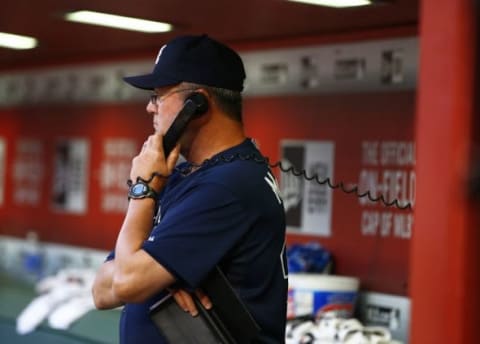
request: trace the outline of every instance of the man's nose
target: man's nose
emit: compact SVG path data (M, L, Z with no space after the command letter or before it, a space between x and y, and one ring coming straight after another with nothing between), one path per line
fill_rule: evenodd
M146 109L147 113L152 114L152 115L156 114L157 109L155 105L150 101L147 104Z

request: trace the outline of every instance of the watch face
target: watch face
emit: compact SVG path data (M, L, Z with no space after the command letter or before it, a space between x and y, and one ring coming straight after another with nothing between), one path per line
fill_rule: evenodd
M133 196L139 196L144 195L146 194L148 190L146 185L139 183L132 187L131 192Z

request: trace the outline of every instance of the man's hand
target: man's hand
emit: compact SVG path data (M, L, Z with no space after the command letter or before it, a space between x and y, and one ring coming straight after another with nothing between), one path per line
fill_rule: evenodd
M178 305L186 312L189 312L193 316L198 316L198 310L194 302L191 294L186 291L182 289L173 289L169 291L173 296ZM196 295L206 309L211 309L212 304L208 296L203 293L199 288L195 292Z
M175 166L179 156L180 147L178 145L172 150L167 159L165 158L163 148L163 136L159 134L155 134L149 136L145 142L140 153L133 159L130 174L130 179L134 182L140 177L145 180L149 180L154 172L166 177L170 175ZM166 178L156 177L148 184L157 192L162 189L166 182Z

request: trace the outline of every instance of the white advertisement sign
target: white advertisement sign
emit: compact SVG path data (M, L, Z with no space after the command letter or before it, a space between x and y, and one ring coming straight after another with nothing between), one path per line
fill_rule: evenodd
M57 141L55 149L52 200L54 209L66 212L75 213L85 213L87 209L87 190L89 154L89 142L85 139L66 139Z
M306 180L315 176L322 182L328 178L332 180L334 169L334 143L329 141L295 141L287 140L282 142L282 166L290 171L281 173L281 186L287 220L287 229L296 231L324 236L331 236L332 196L332 189L325 183L319 183L315 180Z
M20 138L16 143L15 156L13 164L12 176L14 188L13 193L13 200L15 204L22 205L28 205L35 206L40 204L42 188L44 181L45 171L44 160L45 152L44 145L39 139L25 138Z
M395 202L398 206L403 207L410 205L411 209L405 210L399 210L392 207L386 207L378 202L370 202L367 197L359 198L359 203L362 208L361 221L361 235L366 236L379 236L385 238L395 238L408 240L412 237L413 223L413 209L415 202L416 177L415 170L415 143L411 141L362 141L362 164L358 180L359 193L370 192L371 198L383 197L386 202Z

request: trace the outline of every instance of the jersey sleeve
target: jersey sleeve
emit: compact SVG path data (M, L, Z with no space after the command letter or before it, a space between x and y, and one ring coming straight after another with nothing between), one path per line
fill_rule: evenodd
M210 272L247 231L253 221L253 217L248 218L243 205L228 189L221 185L213 184L198 185L192 190L179 202L168 209L158 225L153 230L150 237L143 245L143 249L176 277L178 282L188 288L195 289Z

